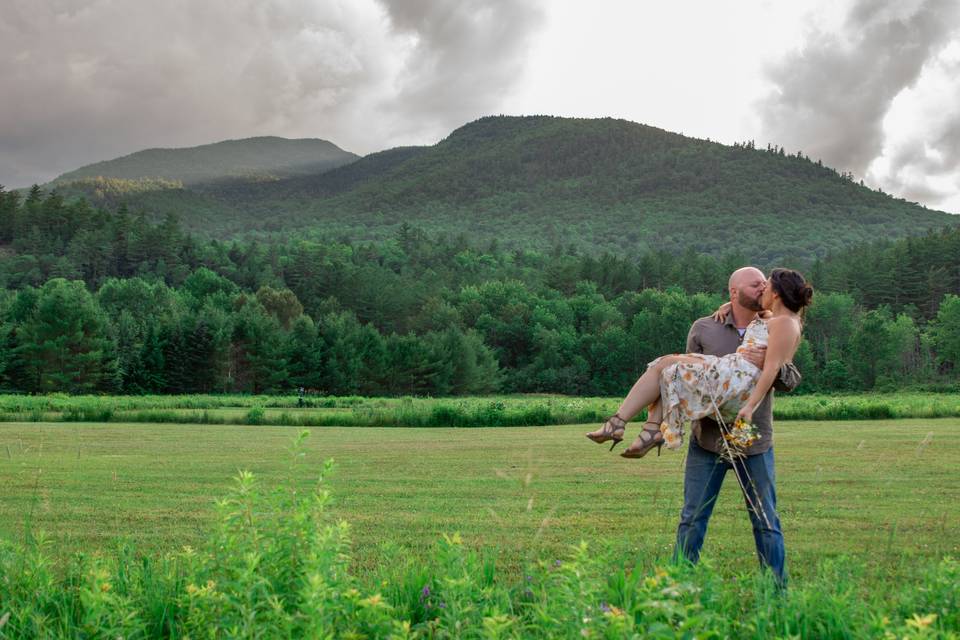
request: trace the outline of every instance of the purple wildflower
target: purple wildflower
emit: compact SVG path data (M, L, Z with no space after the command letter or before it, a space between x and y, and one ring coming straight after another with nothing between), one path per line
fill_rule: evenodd
M554 564L555 567L560 567L561 565L561 560L557 559Z
M612 610L606 602L601 602L600 607L600 608L604 613L608 613Z
M431 593L430 589L428 585L425 585L421 591L420 600L422 602L428 598L429 598Z

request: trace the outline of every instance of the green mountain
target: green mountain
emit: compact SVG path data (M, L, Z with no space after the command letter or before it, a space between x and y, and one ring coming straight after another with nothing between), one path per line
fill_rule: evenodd
M613 251L621 255L639 255L656 248L676 253L738 254L759 265L808 261L872 239L904 237L959 223L960 218L868 189L822 164L778 148L754 149L752 144L728 146L622 120L537 117L487 117L461 127L434 146L393 149L365 157L331 170L273 180L235 180L192 185L122 185L112 197L84 191L111 204L124 200L157 216L176 211L187 228L219 236L243 233L302 232L367 239L391 238L403 223L511 246L547 247L571 243L590 252Z
M188 148L162 149L149 149L111 160L91 164L61 175L53 181L60 184L99 177L132 180L151 178L192 186L228 179L260 181L294 176L316 174L355 161L359 156L345 151L328 141L317 139L288 139L277 137L255 137L238 140L231 140Z

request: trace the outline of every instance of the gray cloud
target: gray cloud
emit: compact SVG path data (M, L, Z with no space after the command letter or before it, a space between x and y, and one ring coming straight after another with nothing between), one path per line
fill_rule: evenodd
M543 14L538 4L509 0L467 0L446 3L429 0L380 0L386 8L396 32L416 37L416 43L402 73L402 87L397 98L398 109L407 121L415 121L417 113L446 122L448 128L461 123L478 113L487 113L503 100L505 92L518 79L530 36L543 23Z
M167 0L155 3L133 3L120 0L5 0L0 20L0 85L5 89L0 105L0 184L18 186L45 180L80 165L154 146L188 146L224 139L266 134L326 138L349 150L364 153L407 141L429 142L459 124L495 109L505 92L521 78L525 49L540 24L539 11L523 0L472 0L468 2L378 0Z
M960 213L960 110L960 32L955 37L954 52L928 62L918 83L896 101L891 109L891 115L899 121L912 124L912 130L889 133L884 145L884 154L871 166L866 179L910 200L923 202Z
M916 82L926 64L943 48L960 17L960 5L954 0L923 0L905 3L892 0L859 0L851 9L840 32L812 31L801 50L789 54L769 67L768 74L776 89L758 105L762 138L785 146L789 151L800 150L841 170L851 170L859 176L865 175L872 161L881 155L884 145L883 121L895 97Z

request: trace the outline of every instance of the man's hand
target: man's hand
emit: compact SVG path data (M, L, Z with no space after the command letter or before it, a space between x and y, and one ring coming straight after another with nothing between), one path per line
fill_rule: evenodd
M739 347L738 351L746 360L761 370L763 369L766 352L766 346L745 346L747 345Z

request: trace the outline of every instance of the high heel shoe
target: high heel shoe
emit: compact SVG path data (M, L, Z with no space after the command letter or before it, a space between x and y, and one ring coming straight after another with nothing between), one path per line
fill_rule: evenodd
M597 443L604 443L610 440L613 440L610 451L619 443L622 441L625 430L626 422L617 412L606 420L600 430L585 434L587 438Z
M660 425L656 423L648 421L644 425L655 425L651 427L644 426L638 437L641 442L639 446L633 444L620 454L623 458L642 458L652 449L656 446L659 457L661 448L665 440L660 430Z

